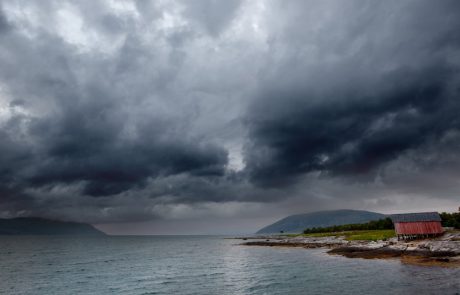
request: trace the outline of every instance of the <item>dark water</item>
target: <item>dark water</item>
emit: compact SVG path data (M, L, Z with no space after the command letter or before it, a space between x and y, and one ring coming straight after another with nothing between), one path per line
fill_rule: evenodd
M43 237L5 237L0 237L0 294L210 294L455 294L460 292L460 269L452 269L404 265L397 260L375 260L353 259L328 255L322 250L237 246L240 241L224 239L220 237L115 237L93 238Z

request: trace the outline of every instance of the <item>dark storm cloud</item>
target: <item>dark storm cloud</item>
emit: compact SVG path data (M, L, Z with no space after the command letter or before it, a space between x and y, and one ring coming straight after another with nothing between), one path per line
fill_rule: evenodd
M388 88L375 94L362 92L358 88L322 94L329 97L329 101L325 103L308 102L308 99L315 100L315 95L307 90L301 93L272 91L263 96L271 103L254 107L250 123L252 143L247 159L254 178L268 185L291 180L296 175L313 171L323 171L335 174L352 174L367 173L381 164L394 159L402 153L430 141L439 141L447 132L460 129L460 121L458 117L460 111L459 92L456 88L449 92L448 85L454 70L447 69L428 68L414 71L402 69L390 72L381 78L380 84L387 84ZM345 104L341 102L342 98L348 100Z
M367 174L411 149L416 149L429 142L439 142L448 132L460 129L459 72L458 60L452 61L452 52L460 49L459 38L454 36L454 28L460 26L460 20L454 18L460 11L458 2L443 3L441 8L412 2L401 7L404 12L397 12L398 5L381 4L381 11L394 13L397 17L369 19L369 16L381 12L373 7L365 7L366 12L348 12L349 6L344 4L345 11L353 16L351 21L338 20L332 27L342 26L351 30L342 32L347 36L344 41L319 34L319 44L323 43L325 60L307 64L299 57L299 48L292 51L292 57L277 64L261 88L260 93L251 108L247 117L250 137L246 150L247 165L253 180L261 186L289 185L304 173L319 171L331 175L346 175ZM311 36L303 36L301 31L295 37L295 44L303 39L306 44ZM339 59L331 65L326 57L332 51ZM375 38L389 31L390 35L376 43ZM281 36L289 43L293 29ZM351 48L358 39L360 44L357 50ZM407 39L414 39L414 35L421 37L409 43ZM359 29L356 24L367 25ZM287 51L292 50L286 42Z
M299 209L303 203L311 211L325 204L396 204L389 194L431 192L424 197L439 196L441 187L448 187L460 165L456 150L460 141L459 131L460 39L460 13L458 1L388 1L375 3L358 1L140 1L85 1L3 1L0 10L0 210L2 216L31 215L92 222L135 221L172 215L180 218L214 210L230 215L247 206L252 208L248 215L283 204L285 214ZM451 189L441 194L448 200L454 199L459 190ZM430 169L438 171L442 178L428 178ZM422 178L431 188L414 185Z
M12 97L9 107L10 118L5 121L1 129L2 135L0 162L1 166L0 174L3 186L15 188L18 195L29 189L40 189L51 190L56 186L80 184L82 188L80 194L92 196L108 196L144 187L148 179L185 173L191 176L209 177L222 176L227 162L227 152L220 147L187 134L187 113L178 118L175 109L169 117L161 113L161 108L172 99L165 89L174 72L174 67L161 70L147 68L141 76L135 76L151 53L142 47L135 35L129 36L113 60L105 60L89 54L78 55L75 48L54 35L41 31L39 37L30 39L21 35L9 36L8 43L2 46L5 54L1 57L2 69L0 75L5 96ZM137 106L125 106L126 98L147 106L137 112ZM151 96L150 91L160 96L159 101ZM111 18L110 22L122 22Z
M4 180L18 181L21 185L29 187L51 187L58 184L84 183L83 194L95 196L116 194L143 185L147 178L183 173L206 176L222 175L227 161L227 154L223 149L211 144L201 143L178 130L173 121L149 119L132 127L131 134L123 135L125 123L118 112L119 108L109 101L103 101L106 97L114 95L91 89L91 95L97 100L93 102L83 102L76 107L72 103L68 106L66 101L59 109L59 113L49 117L41 118L14 116L7 124L1 147ZM77 94L64 89L62 94L79 101ZM41 84L45 89L51 87L48 80ZM32 141L25 139L14 139L19 136L28 136ZM68 86L57 85L62 89Z
M83 193L93 196L116 194L141 185L149 177L167 176L173 174L187 173L191 175L210 176L218 176L223 174L223 168L227 161L227 154L221 149L209 144L202 144L193 139L179 138L160 138L163 134L155 134L155 130L141 130L135 139L127 140L120 139L119 130L109 124L104 124L103 120L94 120L90 112L85 115L74 117L70 114L62 118L58 117L42 123L39 119L31 120L29 124L33 125L30 135L38 140L32 144L25 141L16 141L11 135L4 133L0 147L1 154L0 161L2 169L0 175L3 183L16 183L29 187L52 187L53 185L80 182L85 182ZM157 122L151 122L161 128L168 128L167 124L162 125ZM10 122L10 131L14 123Z
M90 112L87 117L81 116L74 122L70 116L56 122L46 122L42 129L34 135L45 139L44 155L45 161L37 163L36 173L28 179L31 185L47 185L59 183L71 183L81 181L86 183L83 193L95 196L116 194L144 184L148 177L166 176L173 174L188 173L192 175L199 175L210 176L223 174L223 168L227 161L227 155L222 149L211 145L201 144L195 140L188 140L184 138L158 138L166 135L154 130L139 130L137 138L130 140L120 140L118 131L111 125L103 125L98 119L95 123ZM167 129L170 125L159 122L149 122L159 128ZM56 131L53 126L59 126Z

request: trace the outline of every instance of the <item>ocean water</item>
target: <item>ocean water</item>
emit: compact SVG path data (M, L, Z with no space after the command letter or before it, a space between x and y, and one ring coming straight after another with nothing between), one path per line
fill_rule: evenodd
M297 248L253 247L236 245L242 241L213 236L111 237L94 238L66 237L0 236L0 294L278 294L460 294L460 268L425 267L402 264L399 260L377 260L351 259L338 256L330 256L320 249L310 250Z

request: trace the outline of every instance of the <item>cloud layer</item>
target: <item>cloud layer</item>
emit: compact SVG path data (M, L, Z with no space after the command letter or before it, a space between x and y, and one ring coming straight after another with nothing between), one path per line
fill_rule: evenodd
M457 180L459 164L460 124L460 38L456 30L460 25L460 5L455 1L387 1L380 3L353 1L210 1L43 1L37 2L4 0L0 7L0 210L2 216L32 215L95 222L127 222L175 216L181 218L212 216L211 211L228 212L228 216L261 216L261 211L285 213L346 206L390 210L409 204L414 197L424 204L453 205L460 193ZM250 212L234 204L250 204ZM273 203L283 207L276 212Z

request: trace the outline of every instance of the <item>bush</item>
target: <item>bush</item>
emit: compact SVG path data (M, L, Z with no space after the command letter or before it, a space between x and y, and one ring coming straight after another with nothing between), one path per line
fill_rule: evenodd
M448 213L444 212L440 214L442 221L442 226L447 227L453 227L456 229L460 229L460 213Z

